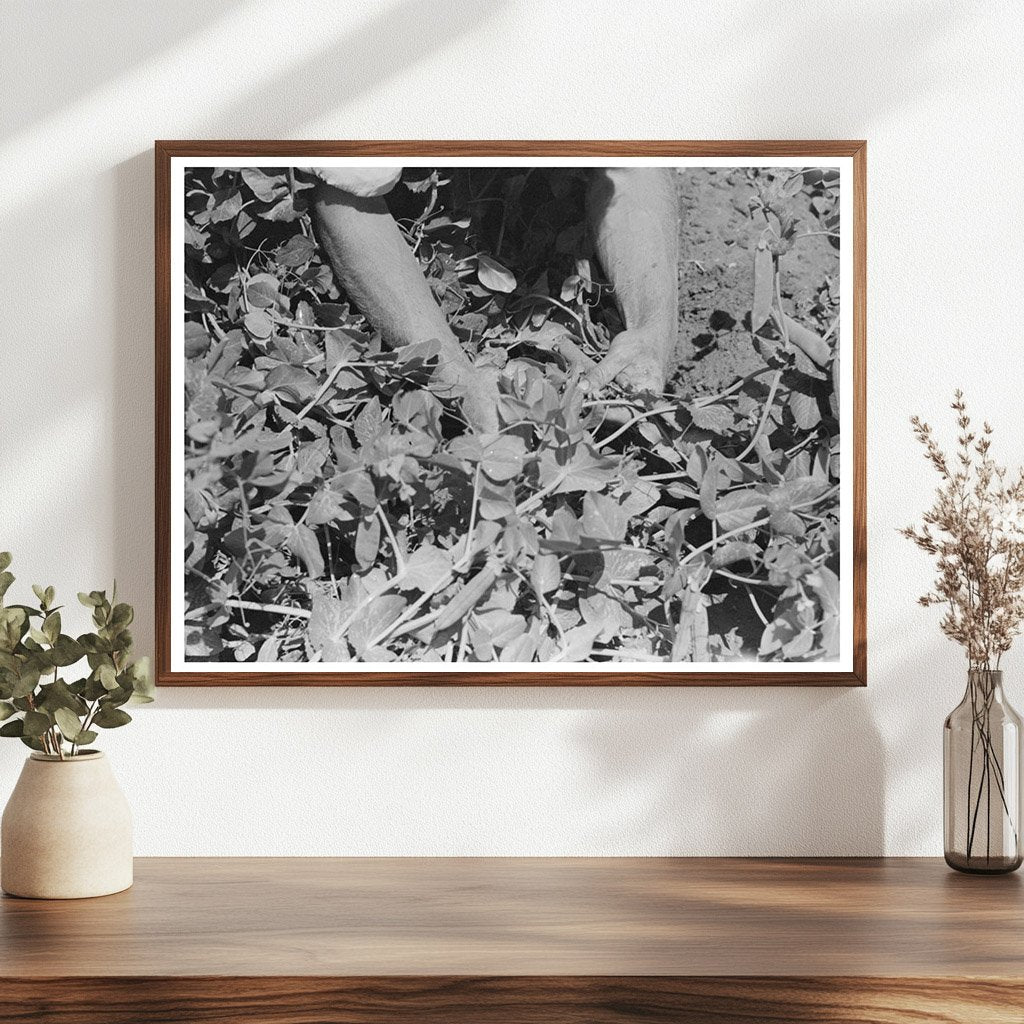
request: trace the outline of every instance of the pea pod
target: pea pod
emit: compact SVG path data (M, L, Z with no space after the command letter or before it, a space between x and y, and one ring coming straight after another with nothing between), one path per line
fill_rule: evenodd
M437 630L449 629L466 618L497 580L501 564L500 559L492 558L472 577L463 584L451 600L444 608L434 624Z

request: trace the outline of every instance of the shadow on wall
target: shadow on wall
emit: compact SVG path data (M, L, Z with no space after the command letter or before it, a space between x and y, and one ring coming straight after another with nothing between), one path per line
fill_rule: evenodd
M438 758L426 771L437 783L445 778L443 763L460 760L475 742L470 734L457 752L447 748L463 719L471 729L475 711L551 713L536 725L549 733L550 755L511 728L493 757L505 763L509 792L492 794L512 818L522 812L561 814L567 834L549 836L544 853L584 850L593 855L879 855L885 846L886 781L883 742L871 714L870 691L838 688L464 688L216 688L163 689L147 716L175 709L248 712L255 733L271 729L275 712L298 710L312 715L311 721L336 720L336 735L351 735L356 720L363 736L416 735L415 720L429 737L416 755ZM394 781L416 767L394 751L382 757ZM545 795L519 793L516 780L531 778L550 788ZM498 853L517 848L514 830L495 837ZM452 722L438 733L437 712L452 712ZM424 850L443 855L434 836L426 836ZM464 850L465 837L452 837L451 850ZM480 768L487 775L495 767L489 762Z
M115 372L112 383L111 430L116 453L112 468L114 493L119 496L122 512L111 521L114 579L132 582L124 592L137 611L136 649L141 652L153 650L154 563L153 502L154 460L153 383L155 379L152 306L153 287L153 240L152 223L153 155L150 151L119 164L111 173L115 212L114 277L115 310L113 347Z
M760 687L678 690L658 699L653 709L643 691L624 695L616 712L585 717L574 738L593 766L595 788L603 789L608 812L589 844L613 854L625 846L671 851L674 855L691 856L727 851L735 856L836 856L877 855L884 847L885 784L882 740L869 711L865 690Z
M591 798L608 810L587 840L596 853L645 848L690 855L725 850L739 854L875 854L884 849L886 789L883 741L870 713L875 690L761 688L660 690L274 689L164 690L152 714L167 709L235 708L256 711L285 708L336 713L357 710L564 710L576 712L563 739L590 772ZM152 287L152 155L148 150L118 165L95 187L115 197L114 264L105 268L116 279L113 432L118 449L112 481L124 511L111 526L118 578L133 581L131 598L141 609L152 608L152 594L139 589L152 579L152 511L149 505L153 479L151 388L153 374L151 301ZM292 135L328 110L338 111L341 136L345 104L464 37L502 6L477 0L459 5L458 17L439 14L434 3L408 0L387 8L292 68L255 83L243 99L194 113L195 132L228 137L239 134ZM941 73L931 46L953 21L954 5L948 3L921 10L879 7L880 22L851 14L844 60L868 67L888 61L894 37L902 41L908 75L885 95L889 103L903 102L934 85ZM863 125L864 115L846 107L857 95L822 94L822 82L842 83L844 76L823 72L820 21L808 3L805 16L748 25L760 48L812 54L811 61L785 63L787 80L774 86L792 105L783 120L814 124ZM107 63L94 63L82 78L52 77L65 85L49 95L51 111L191 34L201 33L215 6L178 2L151 33L147 15L145 50L139 40L105 50ZM90 26L69 26L68 17L115 19L125 3L63 8L61 29L52 34L78 49ZM1 125L10 133L42 112L12 107ZM151 618L143 614L139 624L139 649L152 647ZM905 728L933 728L920 710ZM870 114L880 117L884 103L875 103ZM53 72L64 58L54 50ZM154 117L154 135L166 134ZM898 670L886 659L886 676Z
M186 0L141 6L134 0L92 0L88 3L40 3L36 0L5 0L0 13L4 43L4 75L7 82L45 82L45 89L7 88L0 110L0 139L62 110L192 36L199 38L214 20L222 18L239 0L213 4L205 0Z
M935 46L962 21L986 17L985 10L949 0L926 4L874 3L832 6L826 15L814 0L774 6L771 18L765 18L762 6L752 3L739 5L740 14L730 28L729 39L745 39L762 60L774 55L770 80L763 66L750 72L750 86L767 87L778 100L772 119L798 138L852 137L865 134L865 128L886 113L889 108L903 106L949 80L949 66L935 59ZM865 111L863 93L844 84L861 80L872 76L871 107ZM843 40L842 46L828 45L826 39Z
M45 82L45 89L11 89L0 111L0 139L57 113L194 38L198 50L205 33L217 22L229 19L241 0L212 4L203 0L180 0L141 8L130 0L94 0L86 4L40 4L32 0L7 0L0 11L5 48L5 76L11 81ZM298 128L325 110L341 110L358 93L377 88L441 48L450 46L507 5L486 0L462 0L456 14L447 15L431 0L403 0L381 9L338 40L333 33L338 19L330 14L323 18L324 36L314 36L308 12L295 18L296 32L309 32L309 41L321 51L281 73L260 80L258 60L252 64L253 85L242 100L224 107L211 95L203 111L190 112L192 121L218 137L239 137L234 125L260 124L260 131L247 130L252 137L294 136ZM154 135L167 136L159 111L153 114Z
M116 372L113 382L113 436L117 450L113 484L125 511L112 522L115 578L134 581L130 598L139 610L153 608L153 514L137 514L143 506L140 495L152 495L154 467L151 387L155 372L152 343L153 241L152 229L153 155L149 150L119 164L111 173L109 186L115 199L114 267ZM241 104L221 109L209 118L211 134L232 136L223 125L252 124L252 110L259 110L268 136L291 134L314 113L327 106L342 107L361 91L380 87L388 75L393 76L470 31L503 6L476 0L462 5L456 25L438 16L436 5L425 0L406 0L386 9L312 59L255 87ZM137 649L148 650L153 648L152 616L141 614L137 627ZM124 4L107 4L108 19ZM166 44L173 34L169 23L161 37ZM126 62L106 68L110 76L121 70ZM90 9L94 16L103 14L94 4ZM73 37L64 25L61 38Z
M371 19L301 64L257 83L240 102L218 110L215 123L231 137L231 124L251 122L253 109L259 111L264 137L294 137L296 129L328 110L342 111L356 96L371 89L380 91L385 82L472 33L483 22L499 14L509 0L464 0L447 10L432 0L404 0L377 12ZM338 137L346 138L342 116ZM459 86L452 78L450 88L454 94ZM380 115L385 122L389 113L385 108Z

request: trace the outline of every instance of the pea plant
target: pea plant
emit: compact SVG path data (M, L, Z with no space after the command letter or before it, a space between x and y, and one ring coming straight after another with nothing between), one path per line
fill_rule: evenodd
M628 394L614 384L597 392L586 377L620 327L611 292L586 246L582 172L555 180L539 170L477 171L467 187L436 170L407 170L391 201L394 214L452 328L473 361L498 376L500 429L484 433L468 425L448 390L436 380L440 346L431 339L391 351L340 290L308 210L313 180L289 169L195 168L186 178L185 470L186 656L196 661L601 663L814 660L837 658L839 639L839 430L835 372L838 301L827 281L803 323L783 308L787 254L812 233L837 239L837 189L825 171L751 172L748 225L754 258L749 308L738 312L759 362L714 392L687 387L685 369L664 394Z

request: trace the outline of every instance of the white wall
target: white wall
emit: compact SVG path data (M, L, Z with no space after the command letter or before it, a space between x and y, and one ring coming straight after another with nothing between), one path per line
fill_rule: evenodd
M613 0L395 0L334 3L183 0L62 3L6 0L0 6L4 70L0 86L0 545L15 551L19 584L53 582L69 596L116 578L140 609L139 646L152 647L152 142L153 138L865 138L869 139L869 687L865 690L795 689L523 690L169 689L128 728L104 738L135 810L140 854L935 854L941 852L941 720L960 695L963 663L912 598L928 581L928 565L894 531L926 504L932 481L910 438L906 418L916 410L937 421L956 383L997 427L1000 452L1013 463L1022 455L1021 330L1024 13L1017 3ZM0 801L13 785L24 749L13 741L0 746ZM1010 658L1011 694L1024 709L1024 657Z

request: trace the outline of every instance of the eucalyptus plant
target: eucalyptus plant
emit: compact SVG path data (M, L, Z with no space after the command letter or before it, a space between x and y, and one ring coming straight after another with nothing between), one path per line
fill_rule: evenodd
M132 636L129 628L135 615L131 604L117 602L116 581L109 600L104 590L78 594L79 601L91 610L95 631L74 637L62 632L61 609L53 587L32 586L38 605L3 603L14 578L9 571L11 553L0 551L0 722L0 736L17 737L31 749L64 759L75 756L83 746L96 740L99 730L121 727L132 720L124 705L152 702L154 691L147 658L132 660ZM66 679L84 659L89 673L71 682Z

